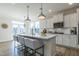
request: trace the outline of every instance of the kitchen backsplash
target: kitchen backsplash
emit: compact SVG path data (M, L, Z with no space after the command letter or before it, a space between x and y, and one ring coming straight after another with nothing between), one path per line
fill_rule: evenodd
M73 28L58 28L52 29L48 28L47 30L49 33L53 33L64 34L77 34L77 28L75 27L71 27Z

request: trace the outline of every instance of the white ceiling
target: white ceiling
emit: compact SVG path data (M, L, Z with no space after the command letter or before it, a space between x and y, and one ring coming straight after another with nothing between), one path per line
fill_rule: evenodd
M3 3L1 4L0 5L0 17L3 17L8 18L12 20L24 20L24 16L27 16L27 10L26 6L28 5L30 6L29 10L30 10L29 14L30 12L30 19L33 21L38 20L38 16L40 13L40 3L27 3L29 4L25 3L18 3L14 4L8 3ZM70 5L67 3L44 3L43 6L43 11L46 16L51 16L53 13L54 12L60 11L66 9L78 6L79 4L78 3ZM52 11L50 14L48 10L51 9Z

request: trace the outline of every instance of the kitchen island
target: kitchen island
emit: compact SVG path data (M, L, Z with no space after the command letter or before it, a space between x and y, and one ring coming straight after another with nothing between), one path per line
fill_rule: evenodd
M44 56L51 56L55 55L56 51L55 47L56 49L56 35L50 34L46 34L45 36L41 35L32 35L20 34L19 36L25 37L31 39L35 39L41 41L44 45Z

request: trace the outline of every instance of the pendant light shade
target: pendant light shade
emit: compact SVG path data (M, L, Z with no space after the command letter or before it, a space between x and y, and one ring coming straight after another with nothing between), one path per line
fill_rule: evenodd
M42 13L38 16L40 20L43 20L47 17L43 14L43 10L42 5L41 3L41 9L40 7L41 12Z
M47 17L42 13L38 16L40 20L43 20Z
M30 20L28 16L26 20L25 18L25 22L30 22L31 20L31 18Z
M24 20L28 22L32 20L30 19L29 18L29 6L27 6L27 18Z

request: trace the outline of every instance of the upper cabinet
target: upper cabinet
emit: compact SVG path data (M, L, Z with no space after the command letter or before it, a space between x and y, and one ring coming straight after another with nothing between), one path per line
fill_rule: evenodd
M46 27L49 28L54 28L53 25L54 23L63 22L63 13L58 13L60 14L54 15L51 19L47 19L46 22ZM43 21L43 23L44 23L44 22Z
M74 13L70 14L64 15L64 27L77 27L78 25L77 17L77 13Z
M40 28L45 28L43 27L51 28L55 28L53 27L54 23L63 22L64 23L64 27L71 27L69 28L74 27L78 27L78 23L77 14L76 12L72 12L74 13L66 14L63 15L63 13L59 13L55 15L53 15L53 17L49 19L43 20L40 21Z
M61 14L58 14L58 22L63 22L63 13L59 13Z
M67 15L64 15L64 27L70 27L70 22L69 17L71 16Z
M55 23L59 22L63 22L63 13L59 13L59 14L53 16L54 22Z
M77 13L73 13L72 15L71 13L70 21L71 27L77 27L78 25L77 17Z

